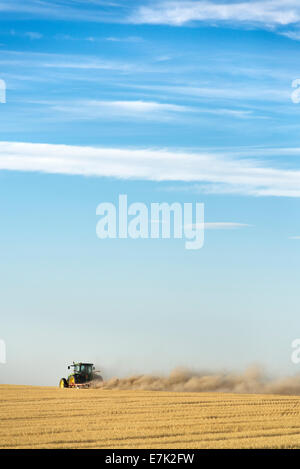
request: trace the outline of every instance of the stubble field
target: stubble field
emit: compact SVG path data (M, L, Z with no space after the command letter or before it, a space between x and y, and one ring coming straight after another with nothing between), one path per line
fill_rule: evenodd
M300 397L287 396L215 393L201 393L104 390L94 389L84 390L0 385L0 448L7 448L181 448L300 448Z

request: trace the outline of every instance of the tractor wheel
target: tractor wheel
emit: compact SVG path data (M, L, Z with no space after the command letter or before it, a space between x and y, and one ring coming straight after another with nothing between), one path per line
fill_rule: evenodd
M68 386L68 384L65 378L63 378L60 380L59 387L62 388L67 388Z
M71 387L75 387L75 376L71 375L68 380L68 386Z

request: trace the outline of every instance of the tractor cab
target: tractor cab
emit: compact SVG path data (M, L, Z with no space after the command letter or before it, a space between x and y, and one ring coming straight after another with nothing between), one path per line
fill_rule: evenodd
M92 374L95 368L93 365L94 364L86 363L74 363L73 365L69 365L68 368L69 369L73 368L73 374L75 374L79 375L84 379L85 376L86 378Z
M77 387L89 387L90 383L95 379L103 381L102 380L101 376L95 374L95 366L91 363L82 363L84 362L74 363L68 366L68 370L72 369L72 373L66 378L68 379L62 378L59 385L61 388L70 387L68 388Z

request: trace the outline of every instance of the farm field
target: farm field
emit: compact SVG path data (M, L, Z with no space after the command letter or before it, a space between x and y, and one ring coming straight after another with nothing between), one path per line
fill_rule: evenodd
M300 397L271 395L252 395L213 393L200 393L104 390L94 389L84 390L0 385L0 448L177 448L300 448Z

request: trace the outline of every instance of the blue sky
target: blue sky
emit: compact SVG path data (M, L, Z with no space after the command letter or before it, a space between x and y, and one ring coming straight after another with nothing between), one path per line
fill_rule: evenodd
M291 100L292 81L300 77L300 7L297 1L220 2L204 1L125 2L121 1L0 1L0 78L7 84L6 104L0 104L0 260L1 310L0 337L7 342L7 365L0 365L0 382L35 384L55 384L70 360L94 360L107 375L157 371L166 372L175 366L215 369L242 369L255 362L263 365L272 373L295 373L299 369L290 363L291 341L299 336L299 286L300 107ZM117 202L118 194L128 194L129 202L205 202L206 233L204 247L198 251L186 251L181 240L99 240L96 236L96 206L102 202Z

